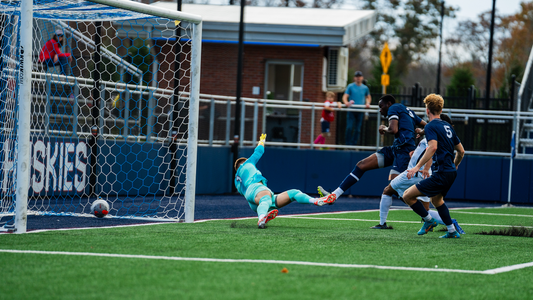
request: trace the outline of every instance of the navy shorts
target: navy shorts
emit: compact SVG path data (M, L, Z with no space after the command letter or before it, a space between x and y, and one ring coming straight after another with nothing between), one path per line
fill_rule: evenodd
M398 174L406 170L409 164L410 158L409 153L417 148L413 145L406 144L399 147L393 146L389 146L381 148L378 152L384 156L384 168L392 165L392 169L398 172Z
M416 185L419 191L429 197L432 197L441 194L444 198L453 184L458 173L453 171L451 172L437 172L433 173L430 177L419 182Z
M326 121L321 121L321 127L322 133L329 133L330 131L330 122Z

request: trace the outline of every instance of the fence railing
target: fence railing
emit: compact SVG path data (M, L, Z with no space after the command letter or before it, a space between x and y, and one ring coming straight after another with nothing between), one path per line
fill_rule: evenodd
M323 103L246 98L241 98L242 109L240 118L241 126L239 146L252 146L256 144L259 134L266 133L268 144L272 146L307 148L367 150L376 150L383 146L392 144L393 137L389 135L381 136L378 131L379 125L388 123L380 116L378 105L371 105L370 109L366 109L362 106L344 107L336 110L336 121L332 124L331 133L327 144L314 144L314 140L320 132L320 120ZM518 115L515 111L445 108L443 112L449 115L453 120L455 129L468 154L502 156L509 156L512 132L517 121L533 121L533 112L522 112ZM200 102L199 143L210 145L229 145L233 143L235 101L235 97L202 94ZM346 123L346 112L364 112L366 117L361 129L359 144L355 146L344 145L344 130ZM525 140L519 151L521 157L533 158L533 155L525 154L525 148L533 146ZM425 117L425 107L409 107L421 117Z
M399 101L409 106L424 107L423 100L428 94L435 93L442 95L446 103L446 107L451 108L481 109L488 110L503 110L516 111L518 92L521 84L515 80L514 74L512 82L508 90L492 90L487 98L485 90L478 89L473 85L468 88L458 89L448 88L444 88L437 90L434 88L424 87L417 83L410 87L388 87L387 92L395 97ZM374 104L383 95L381 86L369 86Z
M367 150L376 150L383 146L392 144L393 137L389 135L379 135L378 130L379 125L387 123L381 116L377 105L372 105L369 110L359 106L337 109L335 121L330 128L331 134L326 140L326 144L314 144L314 140L321 131L320 120L324 104L319 102L277 100L248 98L241 98L240 135L239 146L252 146L257 142L259 134L266 133L268 144L274 146L304 148ZM456 131L468 153L483 155L509 156L512 131L516 128L516 122L520 122L520 127L530 126L533 122L533 112L505 110L466 109L449 107L450 98L445 96L445 107L444 112L452 118ZM106 123L119 124L122 129L118 131L109 129L102 133L109 138L143 140L147 142L164 142L173 137L169 127L173 119L172 114L163 112L156 114L153 107L128 107L130 95L137 94L150 98L166 98L170 100L169 105L175 105L171 90L145 86L103 82L102 91L120 93L124 94L126 106L120 114L114 115L102 108L101 119ZM216 146L234 144L233 138L235 119L235 97L216 95L200 94L200 111L198 130L200 144ZM61 116L59 111L57 116L44 122L44 129L62 135L90 135L90 128L82 128L76 132L68 128L63 129L52 122L68 117L74 129L91 117L81 109L77 112L77 105L67 105L69 98L57 97L54 101L63 102L74 111L68 115ZM363 112L366 116L362 125L358 146L349 146L344 144L347 112ZM425 116L425 109L422 102L411 105L424 95L424 91L414 87L415 97L405 93L396 95L396 100L407 105L421 117ZM34 72L34 80L75 85L81 89L91 87L91 82L78 82ZM527 155L525 150L533 148L533 139L522 138L519 142L518 151L522 157L533 158L533 155ZM141 111L154 112L146 117L145 124L138 122ZM133 109L137 110L137 115L128 112ZM185 94L181 101L188 100ZM51 99L45 101L50 106ZM43 130L35 127L33 131ZM173 112L168 107L166 111ZM152 100L144 102L150 104Z

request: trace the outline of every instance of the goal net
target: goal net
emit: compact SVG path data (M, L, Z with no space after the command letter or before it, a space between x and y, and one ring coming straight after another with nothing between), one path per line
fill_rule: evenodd
M201 38L201 17L175 11L168 11L136 2L116 0L76 1L77 0L0 1L0 29L1 33L0 64L0 177L2 186L0 200L0 226L20 232L26 232L26 214L90 216L90 203L99 198L106 200L110 207L108 217L161 219L192 222L194 218L195 171Z

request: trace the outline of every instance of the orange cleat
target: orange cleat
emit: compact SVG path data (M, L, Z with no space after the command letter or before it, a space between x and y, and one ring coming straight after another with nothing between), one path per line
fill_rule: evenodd
M275 218L276 218L277 214L278 214L278 210L275 209L275 210L270 211L268 214L261 218L258 222L258 227L259 229L263 229L266 228L266 223Z
M334 194L329 194L329 195L319 198L315 199L315 200L314 204L318 206L322 206L326 204L333 204L336 200L336 195Z

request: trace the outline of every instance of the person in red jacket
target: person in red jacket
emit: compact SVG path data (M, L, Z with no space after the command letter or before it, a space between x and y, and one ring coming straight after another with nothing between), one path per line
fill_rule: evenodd
M325 144L325 135L330 136L330 124L334 119L334 107L333 107L335 100L335 93L330 91L326 93L326 100L324 104L324 108L322 112L321 125L321 132L315 140L313 144ZM342 108L340 102L337 103L338 108Z
M59 64L62 75L69 75L70 71L70 63L72 62L72 58L70 53L62 53L61 48L63 45L64 33L61 29L57 29L54 35L43 47L40 52L39 57L39 61L45 64L49 67L53 67Z

